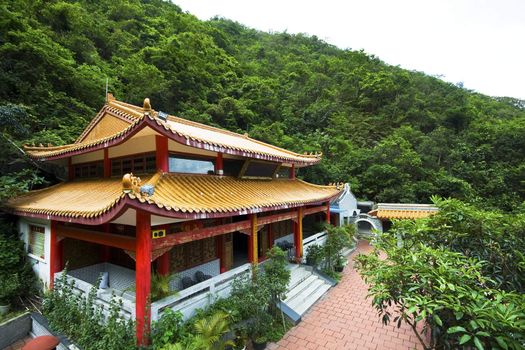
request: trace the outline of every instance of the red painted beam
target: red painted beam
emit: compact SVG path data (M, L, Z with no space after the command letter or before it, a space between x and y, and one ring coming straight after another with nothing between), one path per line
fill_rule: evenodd
M322 212L326 211L326 206L324 205L322 206L318 206L309 208L305 208L303 211L303 214L304 216L309 215L320 212Z
M168 142L168 138L163 135L155 135L156 149L156 166L158 170L164 172L168 172L169 168L169 161Z
M296 211L292 211L288 212L276 214L265 216L258 217L258 225L263 225L281 221L284 221L292 219L296 217Z
M90 230L83 229L61 225L56 225L56 233L58 236L76 239L122 249L131 251L135 251L135 238L131 237Z
M155 250L189 242L217 236L227 233L249 229L251 224L250 220L246 220L244 221L236 222L217 226L199 229L167 235L166 237L153 240L153 249Z
M144 346L148 345L148 341L150 328L150 308L148 305L148 301L150 293L151 283L151 259L152 255L151 218L151 214L141 211L136 211L136 271L135 273L136 281L135 285L136 289L136 337L138 346Z
M328 201L326 205L326 223L329 224L330 224L330 202Z
M295 164L292 164L291 169L290 167L289 178L291 179L295 179Z
M68 178L69 180L73 180L75 177L74 167L72 163L72 157L69 157L68 160Z

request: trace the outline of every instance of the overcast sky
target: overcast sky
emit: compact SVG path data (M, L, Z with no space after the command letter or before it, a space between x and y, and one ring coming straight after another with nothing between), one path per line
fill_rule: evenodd
M341 48L362 49L390 64L439 76L443 79L455 83L462 82L466 88L494 96L508 96L525 99L525 0L363 0L359 1L342 0L173 0L177 5L201 19L208 19L216 15L237 21L247 26L261 30L315 35L324 40Z

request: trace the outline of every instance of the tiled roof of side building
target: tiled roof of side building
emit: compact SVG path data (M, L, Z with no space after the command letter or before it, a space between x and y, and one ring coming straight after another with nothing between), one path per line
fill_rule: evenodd
M433 205L427 204L415 204L393 203L378 203L375 209L367 213L380 219L412 219L423 218L428 217L437 213L439 209Z
M159 215L186 218L195 218L228 216L289 208L304 205L321 203L339 195L342 190L335 186L321 186L307 183L300 180L281 179L272 181L262 180L245 180L234 177L209 175L191 175L159 173L143 179L143 184L154 185L154 194L150 196L134 192L128 193L123 192L121 179L76 180L59 184L42 190L32 191L8 202L8 207L17 214L38 217L52 217L60 221L76 221L83 222L96 219L101 222L107 222L118 216L127 207L139 208Z
M301 154L268 144L237 133L172 116L164 118L159 118L159 112L151 109L135 106L110 98L107 103L82 133L75 143L63 146L39 147L25 147L27 154L36 159L56 159L93 151L101 148L120 144L144 127L148 126L176 141L189 146L240 156L280 162L291 163L301 166L313 165L321 160L321 154Z

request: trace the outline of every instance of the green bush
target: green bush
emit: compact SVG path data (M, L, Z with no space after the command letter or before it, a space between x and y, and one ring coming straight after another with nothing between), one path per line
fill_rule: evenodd
M169 344L177 343L183 339L185 334L183 326L183 318L181 312L176 312L168 308L162 314L162 315L158 321L152 324L151 337L152 345L154 349L159 349Z
M322 261L324 256L324 250L322 246L316 244L312 244L307 248L306 255L306 263L311 266L317 267Z
M394 322L398 324L407 323L419 338L425 349L522 349L525 342L525 296L521 290L520 276L502 283L501 278L506 275L522 273L523 255L523 230L517 225L523 219L517 216L486 213L454 200L439 201L440 212L431 218L414 221L399 221L394 224L392 231L377 236L374 253L356 257L357 267L369 285L369 293L384 323ZM426 337L420 330L428 332L430 342L425 342ZM508 257L517 259L505 266ZM506 241L504 251L498 247ZM387 258L379 258L380 251ZM501 220L493 220L494 215ZM424 326L418 329L418 323ZM494 248L490 255L490 247ZM507 237L502 237L503 231Z
M36 285L36 277L27 258L27 254L24 247L24 243L19 238L17 232L12 225L4 221L0 220L0 302L13 304L19 301L19 297L25 297L33 294L37 292Z
M122 304L113 296L108 310L104 310L102 306L95 303L98 283L93 286L86 298L73 292L74 282L69 283L65 274L55 281L54 289L47 292L44 297L42 308L43 314L48 318L51 328L56 331L63 333L85 350L98 350L102 349L121 350L135 349L135 325L133 321L125 320L120 314ZM108 311L108 316L104 317L103 311Z

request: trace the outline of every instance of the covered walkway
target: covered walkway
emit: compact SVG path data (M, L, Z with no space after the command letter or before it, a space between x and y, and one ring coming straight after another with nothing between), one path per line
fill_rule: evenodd
M408 350L422 348L412 330L405 325L398 329L393 323L387 326L382 325L376 311L371 305L371 300L366 298L367 292L367 286L353 267L353 258L357 253L369 253L372 249L366 241L360 241L357 249L349 258L349 263L345 270L341 282L335 287L304 316L302 322L293 328L276 344L269 344L268 349L287 349L291 350L300 349L373 349L377 350L388 349Z

